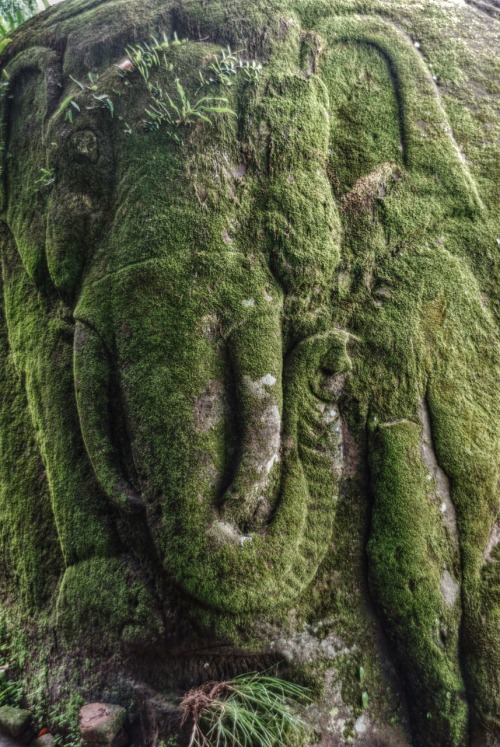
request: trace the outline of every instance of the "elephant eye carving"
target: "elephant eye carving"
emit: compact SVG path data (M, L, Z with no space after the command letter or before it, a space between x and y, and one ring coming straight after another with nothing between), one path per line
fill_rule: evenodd
M74 154L93 163L97 162L99 155L98 142L96 136L92 130L86 129L74 133L71 137L70 142L70 146Z

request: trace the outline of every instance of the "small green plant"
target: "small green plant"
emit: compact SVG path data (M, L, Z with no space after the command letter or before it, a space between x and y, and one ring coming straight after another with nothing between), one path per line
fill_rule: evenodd
M0 618L0 706L7 705L19 707L22 701L23 693L22 685L9 679L9 659L10 647L7 635L5 622L4 618Z
M152 37L152 45L145 41L141 44L127 46L125 51L129 59L123 65L118 67L122 75L135 68L139 73L150 94L154 97L163 97L163 92L160 87L151 80L151 73L153 69L162 68L170 74L173 70L173 64L169 62L166 53L170 46L176 46L187 43L186 39L180 41L175 33L174 40L170 42L164 33L161 43L154 37ZM124 82L128 85L128 80Z
M245 60L239 57L236 53L232 52L229 45L226 50L222 49L220 59L217 55L209 67L209 77L206 78L201 71L199 72L202 85L215 84L220 84L226 87L232 86L235 78L240 72L248 82L252 83L256 82L262 69L262 65L254 60Z
M40 170L40 176L35 182L36 188L49 188L54 184L55 180L55 176L54 172L52 168L43 168L43 166Z
M222 114L237 115L229 106L227 98L204 95L191 102L178 76L174 78L175 95L171 96L163 90L158 81L154 82L151 75L153 70L162 68L169 74L173 73L174 67L167 54L170 47L189 43L187 39L180 40L174 33L174 41L169 41L165 34L160 42L154 36L151 42L126 47L126 53L130 61L130 66L125 62L119 68L123 74L132 69L137 69L151 97L151 104L144 110L148 118L145 122L146 129L156 130L165 124L172 138L178 142L183 141L176 130L202 121L212 124L213 115ZM201 85L195 95L205 86L216 83L228 87L232 85L234 77L241 71L248 81L255 82L262 66L254 61L245 61L236 56L228 46L227 51L222 50L220 59L217 55L209 67L209 77L205 78L200 70Z
M87 81L83 83L70 75L71 80L83 91L89 93L92 100L96 102L85 106L87 110L98 108L107 108L112 117L114 114L114 104L108 93L98 93L98 87L97 80L90 71L87 75ZM71 123L74 121L75 112L78 113L82 110L72 93L62 101L54 115L56 118L65 113L65 119Z
M56 747L80 747L82 743L79 726L79 711L84 702L84 698L76 691L72 691L64 697L58 705L50 709L48 714L47 721L51 728L64 734L64 739L59 733L56 737Z
M158 129L163 123L174 127L193 125L198 119L211 124L210 114L228 114L232 116L237 116L229 107L220 105L228 102L226 98L202 97L191 104L183 87L178 78L174 78L177 95L175 100L169 95L153 96L153 102L150 108L145 110L149 118L148 124L150 129Z
M56 111L54 116L57 118L63 113L65 113L65 119L68 121L73 122L73 112L69 107L71 106L78 111L80 111L80 107L74 99L73 95L70 95L63 100Z
M189 691L181 701L182 725L190 728L190 747L277 747L303 744L307 733L307 724L292 710L296 703L306 703L310 701L309 691L301 686L267 675L252 674L238 677L228 681L208 682Z
M8 705L16 707L20 707L23 696L23 690L22 685L18 682L8 680L8 673L6 669L0 669L0 706Z

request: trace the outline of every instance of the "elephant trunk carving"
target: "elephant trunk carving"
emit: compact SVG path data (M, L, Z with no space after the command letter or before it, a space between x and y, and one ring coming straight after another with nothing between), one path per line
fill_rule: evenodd
M286 605L311 581L331 541L342 458L342 443L338 396L335 385L351 368L346 349L348 334L341 332L331 332L313 336L298 345L287 359L284 377L284 411L281 447L273 443L279 465L279 497L271 521L264 531L244 535L238 526L226 518L223 505L220 510L197 487L196 463L192 462L193 479L183 489L183 505L176 501L175 486L166 475L162 482L161 519L151 518L149 523L162 551L166 568L173 572L176 581L191 595L210 606L217 605L225 611L263 610L275 605L277 596ZM146 488L143 500L120 469L122 458L113 444L109 419L109 353L94 330L79 322L75 338L75 369L77 400L82 430L89 455L101 485L110 499L120 510L135 511L145 500L146 510L155 511L154 498ZM175 429L169 421L169 403L167 398L154 406L163 411L152 427L164 430L164 444L175 444ZM149 449L146 436L142 444L136 443L133 452L141 474L141 451ZM255 427L261 427L267 437L268 425L265 419ZM137 423L141 417L129 412L128 417ZM250 459L243 453L239 458L244 466ZM258 383L260 387L272 386L272 382ZM260 439L257 434L248 438L247 442ZM242 578L246 579L243 587L236 582ZM305 451L308 457L307 462L301 461ZM191 433L196 438L196 422ZM199 485L204 483L200 474Z

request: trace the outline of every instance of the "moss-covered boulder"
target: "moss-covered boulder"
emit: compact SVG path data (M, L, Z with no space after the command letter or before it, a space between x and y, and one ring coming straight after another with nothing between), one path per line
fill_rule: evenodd
M13 737L22 737L30 730L31 722L31 713L26 710L5 705L0 708L0 734L6 734Z
M153 745L176 728L175 698L197 683L269 668L313 687L310 744L401 745L452 747L495 745L500 738L500 654L498 486L499 427L498 386L498 230L495 225L498 172L498 78L494 77L495 4L433 1L361 0L68 0L22 26L3 50L0 113L2 120L0 400L0 587L11 668L25 683L26 700L51 728L72 727L84 698L129 706L140 744Z

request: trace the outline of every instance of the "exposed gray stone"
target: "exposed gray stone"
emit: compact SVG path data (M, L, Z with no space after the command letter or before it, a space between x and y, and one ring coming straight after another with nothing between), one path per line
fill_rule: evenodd
M424 464L427 471L430 488L432 492L432 499L438 507L442 516L442 520L454 542L458 542L458 534L455 508L451 498L451 491L449 479L439 464L433 447L430 417L428 407L426 402L423 398L420 403L419 412L419 416L422 426L422 436L421 453Z
M128 739L123 728L126 717L126 710L119 705L100 703L93 703L83 706L80 710L80 730L82 739L86 744L103 745L107 747L123 747L128 744Z
M5 705L0 708L0 730L12 737L21 737L29 730L31 722L31 713L27 710L13 707Z
M449 572L445 570L442 575L441 580L441 592L446 605L449 606L453 606L457 600L460 589L459 585Z

